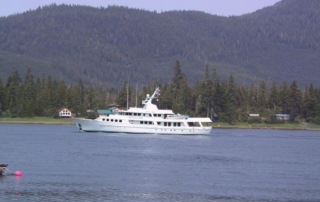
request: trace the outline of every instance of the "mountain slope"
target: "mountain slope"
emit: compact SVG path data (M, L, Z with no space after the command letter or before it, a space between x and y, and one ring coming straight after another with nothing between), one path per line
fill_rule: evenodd
M320 10L320 2L316 0L284 0L271 7L265 8L253 13L237 17L222 17L194 11L176 11L159 13L123 7L111 6L107 8L95 8L83 6L56 5L54 4L16 15L0 18L0 58L7 58L4 66L0 62L1 78L5 79L16 67L9 62L16 57L6 57L5 53L25 58L30 61L42 61L44 65L40 65L36 62L31 68L43 68L45 72L56 72L52 77L63 76L69 84L76 82L81 78L86 84L120 86L124 80L138 80L145 83L154 80L161 82L170 81L175 60L179 60L183 70L187 75L191 83L203 77L205 64L216 68L221 78L226 78L232 73L240 83L247 83L262 79L269 81L297 80L303 85L312 83L319 85L320 44L320 22L318 18ZM41 71L35 69L34 73L37 77Z

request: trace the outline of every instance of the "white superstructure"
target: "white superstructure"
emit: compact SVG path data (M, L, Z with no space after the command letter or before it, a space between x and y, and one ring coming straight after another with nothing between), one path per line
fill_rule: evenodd
M134 133L163 134L202 134L206 135L210 133L212 128L210 123L212 122L210 118L191 118L187 116L178 114L174 114L172 110L166 110L158 109L156 105L152 104L152 100L157 98L160 94L159 88L156 88L152 96L147 95L146 99L142 103L143 107L141 108L132 107L127 110L120 110L116 113L105 116L101 116L93 120L81 118L71 118L80 131L93 132Z

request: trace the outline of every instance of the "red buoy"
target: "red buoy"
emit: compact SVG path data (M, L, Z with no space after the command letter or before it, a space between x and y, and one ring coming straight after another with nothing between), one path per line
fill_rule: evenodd
M15 172L15 176L21 176L22 174L22 172L18 170Z

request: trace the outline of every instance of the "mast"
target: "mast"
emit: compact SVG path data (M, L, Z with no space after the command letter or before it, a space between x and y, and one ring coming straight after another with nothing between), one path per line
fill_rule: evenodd
M137 107L137 100L138 86L138 80L137 78L136 87L136 103L135 107Z
M129 96L128 83L127 84L127 109L128 111L128 106Z

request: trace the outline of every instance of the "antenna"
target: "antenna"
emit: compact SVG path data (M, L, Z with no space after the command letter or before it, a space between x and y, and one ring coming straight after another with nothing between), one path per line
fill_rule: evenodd
M137 101L138 87L138 80L137 78L136 87L136 103L135 107L137 107Z

